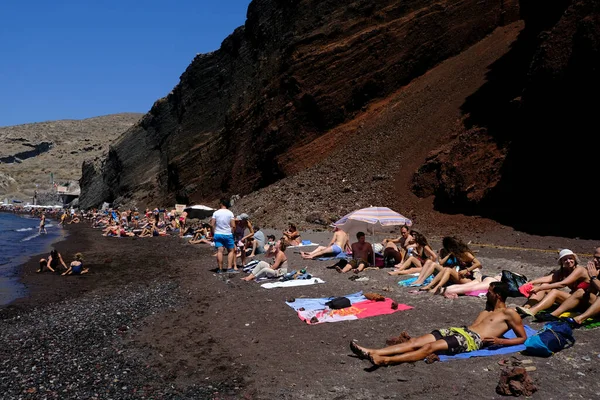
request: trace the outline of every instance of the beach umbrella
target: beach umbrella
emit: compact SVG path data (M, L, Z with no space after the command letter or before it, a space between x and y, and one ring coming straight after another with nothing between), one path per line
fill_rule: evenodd
M196 205L185 208L184 211L187 212L187 217L191 219L202 219L210 217L216 210L212 208L202 205Z
M355 233L360 231L369 232L374 236L375 229L387 227L404 225L408 226L412 226L412 221L399 213L386 207L369 207L354 211L346 215L332 225L341 229L350 235L350 233ZM375 258L372 264L375 265Z

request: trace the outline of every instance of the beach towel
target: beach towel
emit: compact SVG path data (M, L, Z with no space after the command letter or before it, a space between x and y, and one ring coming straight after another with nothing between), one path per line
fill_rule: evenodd
M432 275L425 279L424 284L420 285L413 285L413 283L419 278L417 277L410 278L403 280L399 281L398 284L399 286L408 287L425 286L430 283L433 279L433 275Z
M383 301L375 301L366 299L361 292L353 294L344 296L350 300L351 306L346 308L334 310L328 308L325 303L336 297L309 299L298 299L291 303L285 302L291 307L298 312L298 317L309 325L313 325L328 322L335 322L360 319L381 315L389 314L414 308L404 304L397 304L397 308L392 308L392 303L396 303L391 299L387 298Z
M351 257L352 256L348 254L343 252L341 253L340 253L336 256L330 256L328 257L326 256L315 258L315 260L324 261L336 260L343 259L350 259Z
M592 329L600 327L600 316L596 316L596 317L589 318L584 321L583 320L582 328L587 329ZM575 312L565 312L560 315L560 318L565 318L569 317L573 318L581 313Z
M265 283L260 286L267 289L286 287L303 286L326 283L322 279L318 278L311 278L313 279L299 280L291 280L280 282L275 282Z
M462 353L450 356L446 355L439 355L440 361L448 361L456 359L465 359L473 357L483 357L488 356L509 354L525 350L525 344L511 346L491 347L466 353ZM537 331L527 325L524 326L527 337L535 335ZM516 338L514 331L510 330L503 336L506 338Z
M287 248L306 247L309 246L319 246L319 244L318 243L314 243L310 241L302 241L302 243L298 245L295 245L287 246Z
M475 291L467 292L465 294L466 296L481 297L486 297L487 291L488 290L477 290L479 291Z

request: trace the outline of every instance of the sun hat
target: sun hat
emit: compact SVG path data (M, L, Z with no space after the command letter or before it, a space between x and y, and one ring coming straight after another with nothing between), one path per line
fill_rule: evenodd
M558 264L561 265L563 263L561 262L564 257L572 255L575 259L578 264L579 261L577 255L570 250L568 249L564 249L560 251L558 260Z

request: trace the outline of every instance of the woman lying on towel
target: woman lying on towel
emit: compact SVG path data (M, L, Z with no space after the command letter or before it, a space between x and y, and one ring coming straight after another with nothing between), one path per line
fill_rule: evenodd
M288 269L288 261L285 252L287 245L285 238L283 236L279 242L278 248L275 254L275 258L273 264L269 265L266 261L260 261L252 271L251 274L246 277L241 279L248 282L262 277L275 278L285 275Z
M469 283L475 280L475 274L482 266L479 260L473 254L469 247L462 241L454 237L447 236L442 239L443 247L447 253L445 257L439 263L443 266L431 283L419 290L429 291L433 293L441 293L441 289L448 283L461 284ZM425 267L421 273L433 273L433 271L425 271ZM435 268L438 266L434 265L429 268Z
M435 263L437 260L437 255L429 244L425 236L418 232L413 230L410 234L414 237L415 246L410 248L406 258L406 261L393 271L388 272L389 275L400 275L416 273L421 271L424 264L429 260Z

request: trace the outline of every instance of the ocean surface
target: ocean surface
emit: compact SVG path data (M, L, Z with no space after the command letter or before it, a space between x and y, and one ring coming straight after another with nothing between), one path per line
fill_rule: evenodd
M20 297L27 296L27 291L24 285L19 282L17 267L28 260L32 256L49 251L52 243L65 237L64 229L57 226L58 221L47 220L46 227L47 233L38 234L39 218L6 213L0 213L0 305L5 305Z

